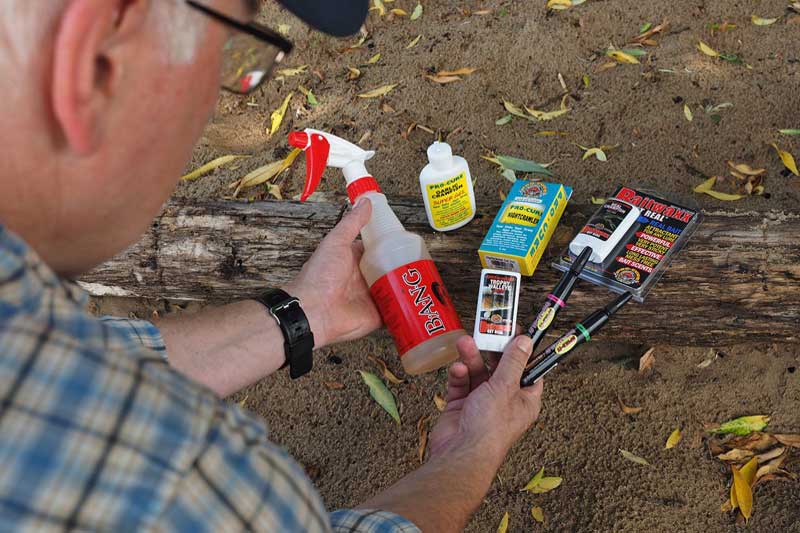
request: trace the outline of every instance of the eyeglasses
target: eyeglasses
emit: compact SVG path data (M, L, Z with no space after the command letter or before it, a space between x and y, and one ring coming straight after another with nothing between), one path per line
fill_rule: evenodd
M293 48L293 44L273 30L254 22L243 23L214 10L194 0L187 0L188 5L215 20L236 31L224 46L221 75L222 88L230 92L241 95L251 94L268 79L274 67L282 61Z

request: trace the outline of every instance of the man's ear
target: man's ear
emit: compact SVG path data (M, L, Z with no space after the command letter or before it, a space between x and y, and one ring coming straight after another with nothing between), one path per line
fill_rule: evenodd
M67 3L55 36L53 59L53 72L51 84L53 112L67 144L77 155L87 156L97 150L115 98L123 85L126 62L135 58L136 54L127 50L145 29L150 0L73 0Z

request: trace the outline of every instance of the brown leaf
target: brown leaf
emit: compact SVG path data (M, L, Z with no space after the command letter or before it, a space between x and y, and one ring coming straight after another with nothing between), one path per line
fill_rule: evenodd
M395 111L395 109L385 102L383 102L380 107L381 107L382 112L389 114L393 114Z
M430 75L425 75L426 78L436 83L442 84L453 83L451 82L461 81L462 78L455 76Z
M479 69L473 68L466 67L468 68L461 68L456 70L450 71L440 71L435 74L438 76L464 76L469 75L473 73Z
M743 163L738 164L728 159L726 162L730 168L738 172L745 175L751 175L755 176L760 175L766 173L766 169L762 168L758 169L754 169L748 165Z
M639 407L630 407L624 404L624 402L618 394L617 398L621 409L624 414L636 414L642 411L643 408Z
M647 350L641 357L639 363L639 375L645 375L652 372L655 363L655 359L654 352L655 348L654 347Z
M437 393L433 396L433 400L438 411L443 412L447 405L447 401L441 396Z
M631 41L633 43L646 44L645 41L649 41L655 35L662 32L668 28L668 22L666 21L662 23L657 25L642 33L636 37Z
M772 435L760 432L755 432L751 434L743 437L737 437L730 440L725 443L726 447L731 448L737 448L751 450L758 452L762 452L771 448L778 442Z
M800 448L800 434L773 434L772 437L782 444L786 445L791 447Z
M763 464L768 462L783 455L787 448L785 447L777 447L767 452L760 454L756 456L759 464Z
M385 379L390 382L397 385L404 383L404 381L400 379L393 373L389 370L386 363L383 359L375 357L371 355L367 357L376 364L380 369Z
M419 436L419 440L418 455L420 463L423 463L425 451L427 446L428 440L428 423L432 417L429 414L420 418L417 425L418 432Z
M341 390L345 388L345 384L338 382L325 382L324 384L327 389L332 390Z
M716 456L717 459L727 462L732 462L737 463L751 458L755 455L753 451L748 450L736 449L732 449L726 453Z

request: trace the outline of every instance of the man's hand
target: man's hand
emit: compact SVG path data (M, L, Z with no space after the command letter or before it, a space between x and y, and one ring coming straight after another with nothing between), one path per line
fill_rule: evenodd
M430 458L444 456L455 449L473 448L483 454L489 454L493 463L499 466L510 448L534 422L539 417L543 384L540 380L533 386L521 389L519 383L522 374L531 352L531 339L524 335L517 337L509 343L493 374L489 373L472 337L464 336L457 342L461 358L451 366L448 375L447 405L431 434L430 447Z
M315 347L319 348L329 344L360 338L372 332L381 325L381 318L371 298L368 287L359 269L359 264L363 251L363 244L354 240L371 217L371 204L365 197L340 222L321 243L317 250L304 266L298 276L284 288L287 293L300 299L302 308L308 317L315 339Z

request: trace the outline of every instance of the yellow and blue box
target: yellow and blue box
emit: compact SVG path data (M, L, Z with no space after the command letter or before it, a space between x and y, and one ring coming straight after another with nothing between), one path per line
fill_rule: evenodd
M534 181L518 180L513 185L478 251L483 267L518 272L529 277L535 270L572 194L572 188L559 184Z

